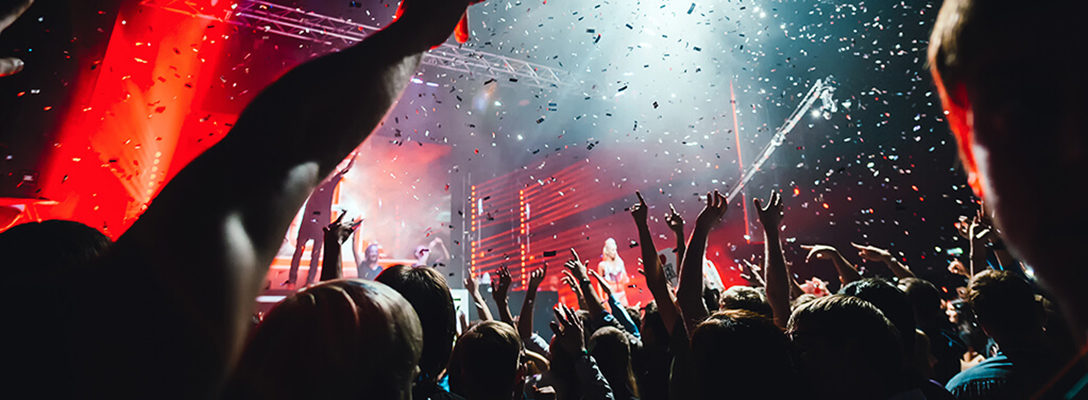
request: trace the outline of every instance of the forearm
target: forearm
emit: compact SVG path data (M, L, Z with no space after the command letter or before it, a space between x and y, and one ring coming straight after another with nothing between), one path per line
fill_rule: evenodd
M969 273L972 277L977 273L983 271L988 268L987 255L987 250L984 244L979 240L972 240L970 247L970 258Z
M764 259L765 263L764 269L766 273L766 293L768 302L772 309L775 324L784 330L791 314L789 296L791 279L788 274L778 232L776 227L765 227L764 231L765 251Z
M637 338L641 338L638 328L627 312L615 298L616 297L609 295L608 302L610 311L623 328L628 332Z
M501 321L513 326L513 318L510 310L508 304L508 302L505 296L501 297L502 298L496 296L495 299L499 316Z
M532 286L527 289L520 313L517 325L517 329L520 337L524 343L530 343L533 330L533 322L534 306L536 295L537 287Z
M862 277L855 267L839 253L836 251L832 260L840 280L841 285L845 286L850 283L862 279Z
M473 290L471 294L473 301L474 306L476 309L478 316L479 320L486 321L493 320L493 317L490 312L484 300L478 291L479 290Z
M891 256L883 261L892 272L896 278L901 279L907 278L916 277L914 273L909 269L909 267L902 263L893 256Z
M322 270L320 277L320 281L324 281L340 279L342 276L341 243L335 239L329 240L325 240L323 248Z
M603 305L603 301L599 296L589 279L583 279L578 283L584 298L584 309L588 311L593 319L596 320L602 317L605 312Z
M677 302L688 332L692 332L695 326L709 315L702 297L702 292L704 287L702 266L709 229L696 226L687 247L682 263L677 291Z
M679 312L676 307L673 294L667 285L662 265L658 262L657 251L647 224L636 223L640 239L640 247L647 287L650 291L658 307L662 320L670 334L679 317ZM684 254L680 253L676 256L680 258Z
M682 231L673 231L676 235L676 246L675 248L677 261L680 262L684 255L686 250L686 245L684 241L684 236Z

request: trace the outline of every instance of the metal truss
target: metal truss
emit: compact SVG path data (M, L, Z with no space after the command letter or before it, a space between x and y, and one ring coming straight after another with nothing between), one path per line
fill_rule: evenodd
M209 13L194 0L142 0L142 5L253 29L258 31L336 47L350 45L362 40L380 28L260 0L243 0L231 5L230 10L223 11L218 15ZM424 53L421 64L467 74L471 77L515 82L538 88L555 88L566 85L562 79L567 73L559 69L491 53L466 48L444 42L441 46Z
M785 138L809 111L818 99L822 104L815 112L826 119L830 119L832 113L837 112L838 108L832 96L835 90L832 76L822 79L818 79L802 99L800 104L790 115L782 126L778 128L768 144L763 148L754 162L744 169L740 181L728 192L727 199L731 202L752 179L777 148L783 144Z

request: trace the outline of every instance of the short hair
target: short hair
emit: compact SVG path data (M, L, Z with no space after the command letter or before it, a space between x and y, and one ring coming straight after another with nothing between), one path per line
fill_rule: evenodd
M326 281L297 293L278 304L266 315L247 346L226 392L228 398L349 398L404 399L410 395L423 343L422 329L412 306L396 291L380 283L353 279Z
M623 398L638 397L638 388L633 371L631 359L632 347L626 333L614 327L608 326L599 329L594 332L587 343L588 350L596 361L602 373L616 394L615 398Z
M723 387L728 387L730 391L739 390L735 397L742 398L786 398L784 390L791 386L782 382L791 382L794 372L791 360L791 348L786 336L767 316L744 309L729 309L717 312L699 324L692 333L691 345L701 398L716 398Z
M1023 279L1007 272L988 269L973 276L968 285L967 300L979 322L990 335L996 338L1011 336L1016 336L1041 330L1043 325L1043 316L1041 304L1036 301L1035 293L1031 285Z
M451 392L473 400L509 399L513 394L519 371L523 346L517 332L508 324L498 321L484 321L468 328L459 338L452 352L448 373Z
M766 317L773 317L773 312L764 295L756 289L748 286L740 285L735 285L726 290L721 297L721 310L745 310L762 315Z
M860 397L889 395L899 383L903 364L903 354L896 328L877 307L860 298L841 294L835 294L810 301L794 310L788 322L787 333L802 353L822 354L828 356L834 354L842 366L847 366L849 370L837 370L832 373L843 378L857 381L859 385L849 388L839 388L843 393L852 393ZM810 360L805 372L832 360ZM817 352L809 350L818 346L828 350ZM860 378L857 374L867 375Z
M920 325L926 324L930 324L943 318L942 301L940 291L931 282L915 277L907 277L899 280L898 287L905 292L914 310L916 323Z
M423 330L424 344L420 364L420 379L428 382L436 381L448 362L456 332L456 317L452 295L443 274L430 267L411 267L403 265L394 265L381 272L375 279L399 292L413 307L419 317Z
M860 298L877 307L899 332L899 336L905 355L913 354L916 323L910 301L906 294L896 286L883 279L877 278L866 278L849 283L841 289L839 293Z
M94 228L78 222L62 220L48 220L40 222L33 222L17 225L6 231L0 233L0 253L5 259L5 264L14 268L4 268L8 279L16 284L32 283L36 280L63 277L69 277L74 271L91 267L94 262L107 251L112 243L109 238Z

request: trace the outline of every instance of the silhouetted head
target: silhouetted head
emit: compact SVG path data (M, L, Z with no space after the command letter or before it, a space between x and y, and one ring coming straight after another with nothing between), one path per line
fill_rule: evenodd
M631 361L631 345L625 333L614 327L603 327L594 332L587 343L587 348L597 363L602 373L612 388L616 398L622 399L639 396Z
M508 400L521 391L525 369L522 363L524 351L521 340L514 328L505 323L497 321L484 321L468 328L458 340L451 356L448 375L451 392L462 396L469 400Z
M973 276L968 285L967 300L982 329L1000 345L1009 346L1025 340L1036 340L1042 333L1044 314L1042 304L1036 300L1034 291L1028 282L1023 279L1004 271L986 270Z
M994 213L1003 236L1062 301L1070 317L1080 320L1081 333L1088 323L1088 292L1082 289L1088 281L1088 268L1077 267L1081 245L1088 237L1088 231L1070 228L1088 224L1088 208L1062 206L1070 200L1088 197L1088 176L1078 173L1088 161L1088 125L1083 120L1083 110L1088 109L1088 76L1079 63L1070 62L1070 55L1086 53L1088 41L1067 39L1082 37L1083 4L1076 2L1046 0L1027 5L1010 1L944 0L931 35L928 55L929 65L971 185Z
M790 345L786 336L768 317L744 309L731 309L716 313L698 325L692 333L691 345L701 398L719 398L726 392L737 398L788 398L789 389L795 385L795 372L792 364Z
M866 399L887 398L900 386L903 357L896 328L875 306L857 297L838 294L812 300L794 310L789 321L787 332L798 353L799 371L818 398L851 399Z
M64 277L68 277L77 270L89 268L111 245L110 239L95 229L78 222L61 220L48 220L22 224L0 233L0 252L4 259L5 280L17 285L33 283L37 280Z
M428 267L410 267L402 265L396 265L382 271L375 280L396 290L409 301L418 315L423 331L424 344L420 361L420 380L429 383L436 382L440 374L445 368L451 352L456 332L456 318L452 296L444 276L435 269Z
M914 353L914 343L916 324L913 309L906 294L896 286L886 280L875 278L866 278L846 284L838 293L857 297L867 301L878 308L888 320L892 322L898 331L900 340L903 347L904 355L908 357Z
M769 318L773 317L771 307L761 292L754 288L742 285L737 285L729 288L722 294L721 301L721 310L746 310Z
M947 319L943 312L942 299L939 291L931 282L918 278L904 278L899 280L898 287L906 293L914 312L915 320L919 327L927 328L938 326L939 323Z
M422 328L410 303L396 291L380 283L362 280L335 280L321 283L287 298L269 312L259 326L243 355L227 392L229 398L295 399L304 398L345 399L410 399L411 385L416 375L423 343Z

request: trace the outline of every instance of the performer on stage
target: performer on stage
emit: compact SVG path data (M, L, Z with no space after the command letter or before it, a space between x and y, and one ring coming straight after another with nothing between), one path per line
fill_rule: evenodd
M297 280L298 270L307 242L313 241L313 246L310 253L310 265L307 276L306 285L312 284L317 274L319 262L319 256L322 250L324 233L322 229L332 221L332 214L331 210L334 191L341 179L351 168L356 160L353 156L347 166L323 182L312 192L305 205L298 231L296 242L296 248L293 255L288 280L284 282L283 286L294 285Z
M364 252L360 253L357 246L353 246L353 249L357 267L357 277L360 279L374 280L384 269L378 263L380 255L380 246L376 243L371 243L366 248Z
M627 302L625 289L630 280L627 273L623 260L619 257L617 245L613 238L608 238L605 243L602 253L602 259L597 266L598 273L601 275L616 299L623 306L628 306Z

